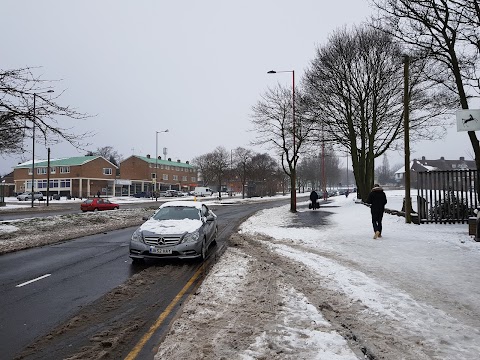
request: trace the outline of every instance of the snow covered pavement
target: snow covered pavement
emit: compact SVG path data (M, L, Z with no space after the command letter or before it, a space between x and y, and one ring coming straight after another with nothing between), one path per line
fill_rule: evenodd
M480 243L474 242L468 234L468 225L423 225L405 224L404 218L385 214L383 238L374 240L368 207L354 202L352 196L332 198L332 203L322 205L321 211L331 213L327 218L328 225L311 225L319 213L308 210L307 203L299 204L299 214L290 213L287 206L262 211L242 224L240 233L231 240L231 246L213 269L198 291L185 306L184 313L174 324L170 333L160 347L156 359L172 359L179 356L185 359L350 359L358 358L411 359L477 359L480 352L480 275L476 268L480 262ZM387 192L390 208L401 209L402 192Z

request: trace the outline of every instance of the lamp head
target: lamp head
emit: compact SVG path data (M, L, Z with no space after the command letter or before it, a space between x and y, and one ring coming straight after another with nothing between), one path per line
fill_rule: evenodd
M266 73L268 74L274 74L277 72L275 70L271 70Z

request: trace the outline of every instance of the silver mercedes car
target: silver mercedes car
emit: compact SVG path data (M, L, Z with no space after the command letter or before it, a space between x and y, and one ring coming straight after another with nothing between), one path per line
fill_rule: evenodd
M191 258L200 258L205 260L209 246L215 243L218 230L217 217L203 202L191 201L171 201L163 204L152 216L143 224L134 232L130 240L129 255L135 263L148 258L153 259L178 258L182 259Z

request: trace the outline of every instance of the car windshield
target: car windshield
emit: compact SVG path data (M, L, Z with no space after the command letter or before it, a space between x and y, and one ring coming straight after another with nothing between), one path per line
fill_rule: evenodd
M198 209L193 207L183 207L179 206L177 207L165 207L160 209L153 217L154 219L159 220L181 220L186 219L199 220L200 218Z

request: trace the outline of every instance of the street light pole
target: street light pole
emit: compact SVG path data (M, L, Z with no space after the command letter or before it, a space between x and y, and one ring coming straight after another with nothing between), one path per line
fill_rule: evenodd
M272 74L288 72L292 72L292 122L293 144L293 154L292 158L293 166L291 170L291 205L290 212L296 212L296 152L296 132L295 109L295 74L294 70L280 71L271 70L266 73Z
M31 172L32 170L31 181L31 206L33 209L34 205L34 186L35 176L34 172L35 166L34 167L35 162L34 157L35 159L35 130L36 108L36 101L37 93L33 93L33 106L32 137L32 165ZM49 90L41 93L52 93L55 91L53 90Z
M156 153L155 172L155 189L154 187L155 194L155 198L157 202L158 200L158 194L157 190L158 178L158 134L161 133L170 131L167 128L166 130L160 131L156 131Z
M323 133L322 131L322 186L323 200L327 200L328 196L326 188L326 182L325 163L325 142L324 138Z
M33 115L32 136L32 162L31 173L32 171L31 180L31 208L35 207L34 206L34 183L35 177L34 173L35 165L34 167L35 159L34 161L35 153L35 119L36 113L35 115L36 109L36 93L33 93Z

